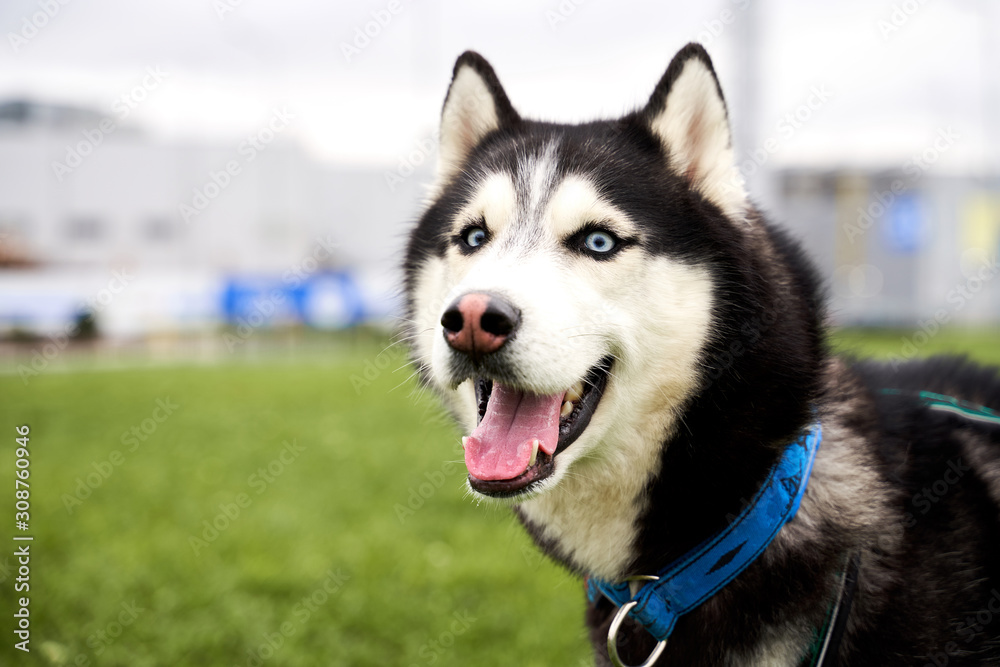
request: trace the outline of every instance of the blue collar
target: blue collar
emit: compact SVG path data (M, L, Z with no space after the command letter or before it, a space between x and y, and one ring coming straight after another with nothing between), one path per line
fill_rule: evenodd
M751 501L727 527L657 573L655 580L645 584L633 595L628 581L613 583L587 578L588 596L593 604L601 593L619 607L635 602L628 615L641 624L653 637L662 642L670 635L678 618L696 608L747 568L769 545L783 525L795 515L807 485L815 456L822 437L821 426L817 423L787 448Z

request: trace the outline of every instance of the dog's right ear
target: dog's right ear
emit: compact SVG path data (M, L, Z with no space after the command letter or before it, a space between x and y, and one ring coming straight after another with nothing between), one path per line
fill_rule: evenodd
M467 51L457 59L452 80L443 108L440 132L440 148L437 175L437 183L446 183L459 172L472 151L490 132L516 123L521 119L510 102L490 64L477 52Z

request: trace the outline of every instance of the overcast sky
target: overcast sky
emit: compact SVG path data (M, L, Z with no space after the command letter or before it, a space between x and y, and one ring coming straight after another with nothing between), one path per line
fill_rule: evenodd
M21 97L91 105L112 116L114 101L142 83L147 67L167 73L128 118L168 137L192 137L227 143L263 126L279 106L296 115L289 131L319 158L347 164L391 165L434 129L455 57L468 47L479 51L493 63L511 99L523 115L566 121L613 115L643 104L674 53L687 41L700 39L712 54L740 132L740 150L744 153L773 136L781 141L773 164L797 163L894 165L932 145L937 131L950 126L960 139L941 159L939 168L977 169L1000 156L996 127L1000 126L1000 12L990 0L944 2L848 0L718 0L714 2L612 2L608 0L506 0L502 2L383 0L346 2L237 0L67 0L4 0L0 5L0 98ZM778 129L781 120L807 102L816 90L825 97L790 136ZM383 20L367 44L355 38L377 17ZM358 49L345 56L344 44Z

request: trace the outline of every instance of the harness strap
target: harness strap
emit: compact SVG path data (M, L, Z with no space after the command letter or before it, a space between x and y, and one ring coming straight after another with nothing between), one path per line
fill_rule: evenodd
M924 404L929 409L953 414L975 422L995 426L1000 426L1000 413L988 407L970 402L950 396L943 395L928 391L910 392L898 389L886 388L879 390L881 394L906 396L914 395L920 398Z
M860 552L855 552L849 559L847 566L841 577L836 598L829 608L825 622L800 667L831 667L837 664L841 640L845 631L857 587L860 559Z

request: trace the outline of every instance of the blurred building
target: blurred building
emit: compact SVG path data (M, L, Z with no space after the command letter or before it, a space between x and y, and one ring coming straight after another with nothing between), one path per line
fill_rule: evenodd
M420 147L385 168L348 168L319 163L295 142L283 136L280 109L254 135L232 145L167 141L116 118L82 108L13 101L0 105L0 334L64 332L87 313L93 314L100 332L121 336L140 336L157 332L209 330L223 323L257 327L298 322L327 329L390 319L398 313L398 269L407 224L417 213L423 185L429 180L433 146ZM943 173L924 164L894 162L904 166L883 169L871 164L827 170L810 165L761 171L757 190L769 193L771 214L804 240L827 283L833 320L840 324L919 326L928 322L972 324L1000 321L1000 283L996 261L1000 248L1000 183L977 172Z
M298 144L281 136L282 116L278 109L257 134L233 146L167 142L140 129L87 109L11 100L0 109L0 330L20 329L37 333L59 331L86 309L95 313L101 331L128 336L170 329L201 329L250 315L255 299L279 289L288 297L284 318L331 327L387 317L393 312L394 268L402 240L401 223L413 215L419 187L417 179L388 186L383 169L341 169L315 162Z
M1000 184L995 179L974 175L924 173L911 164L902 169L888 170L845 168L836 170L788 169L778 173L780 218L802 239L826 281L831 315L839 324L915 327L947 323L971 325L1000 322Z

